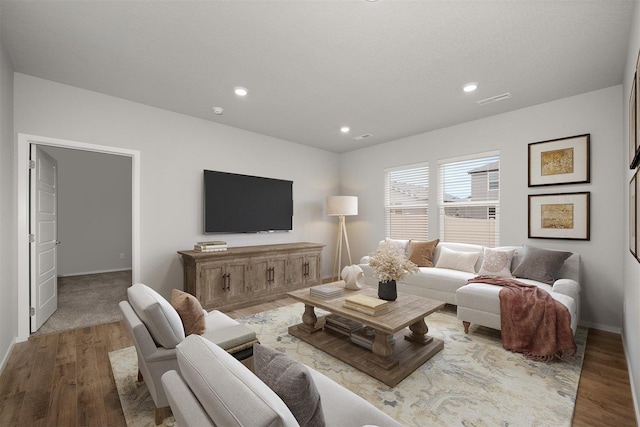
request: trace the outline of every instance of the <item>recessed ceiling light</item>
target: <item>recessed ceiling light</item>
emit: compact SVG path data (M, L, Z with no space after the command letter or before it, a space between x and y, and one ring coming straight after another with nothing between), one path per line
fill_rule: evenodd
M246 88L242 87L235 87L234 90L235 94L239 96L245 96L248 94L248 90Z
M472 92L476 90L478 86L478 84L474 82L472 82L464 85L462 88L464 92Z
M350 127L348 126L342 126L340 129L341 132L344 133L348 133L350 131Z
M213 110L214 114L218 115L222 115L224 111L222 107L213 107Z

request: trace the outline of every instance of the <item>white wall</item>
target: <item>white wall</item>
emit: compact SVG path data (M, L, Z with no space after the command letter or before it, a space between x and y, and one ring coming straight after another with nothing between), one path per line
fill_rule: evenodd
M623 333L623 337L629 370L636 411L636 415L640 420L640 309L640 265L627 248L629 244L625 240L623 253L624 269ZM621 102L624 109L624 137L621 145L624 152L621 168L623 172L623 186L627 186L633 176L634 171L629 169L630 160L628 152L629 136L629 114L628 101L640 48L640 8L636 1L630 38L628 55L624 77L623 92ZM624 211L625 215L625 235L629 232L628 219L629 212L628 197L625 197Z
M0 39L0 368L2 368L14 343L17 332L17 290L15 286L17 279L15 248L16 244L16 235L14 223L14 150L13 127L13 70L9 59Z
M61 243L58 247L58 275L62 276L130 269L132 265L132 169L130 157L54 147L42 147L46 151L58 161L58 239ZM121 260L120 254L125 255Z
M338 155L304 146L104 95L17 73L15 77L15 132L138 150L141 155L141 280L168 297L172 288L183 286L182 267L176 250L192 249L194 242L212 238L202 234L202 175L204 169L217 170L294 180L295 231L286 233L217 235L216 239L226 240L232 246L308 241L330 245L336 229L335 221L324 215L324 197L338 192ZM332 253L328 247L323 254L323 273L330 275Z
M622 86L609 88L443 129L348 153L341 156L341 193L359 196L359 215L350 222L350 239L353 243L352 252L358 257L373 251L385 232L384 221L383 168L423 162L430 162L430 187L429 232L430 238L438 238L437 179L437 160L499 149L501 156L501 217L500 227L501 245L519 245L525 243L542 247L565 249L580 253L582 261L582 323L619 331L622 324L623 277L622 270L624 252L622 242L626 242L623 200L627 190L621 183L620 168L622 161ZM527 188L527 143L591 133L591 184L567 185L533 189ZM527 239L527 194L569 192L591 191L591 241Z

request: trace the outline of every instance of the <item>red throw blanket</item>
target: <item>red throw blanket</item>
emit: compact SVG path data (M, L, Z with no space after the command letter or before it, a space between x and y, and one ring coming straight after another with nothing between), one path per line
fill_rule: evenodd
M487 276L478 276L469 280L468 283L486 283L503 287L499 292L500 304L502 342L504 348L515 352L519 352L532 359L550 361L555 357L562 359L566 357L572 357L576 354L577 348L570 325L571 321L569 310L561 303L553 299L550 294L534 285L529 285L510 278L499 278Z

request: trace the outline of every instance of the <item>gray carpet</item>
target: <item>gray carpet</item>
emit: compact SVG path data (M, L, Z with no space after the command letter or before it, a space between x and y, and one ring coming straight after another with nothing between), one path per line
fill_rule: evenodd
M132 283L131 270L122 271L87 275L64 277L58 278L58 309L33 336L52 333L76 328L89 326L121 320L123 316L118 306L119 302L127 298L126 290Z

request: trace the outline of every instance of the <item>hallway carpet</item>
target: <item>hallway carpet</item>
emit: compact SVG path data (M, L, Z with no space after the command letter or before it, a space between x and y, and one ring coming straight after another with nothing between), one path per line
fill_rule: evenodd
M116 321L123 318L117 303L127 298L126 290L132 283L131 270L85 275L58 277L58 309L42 326L38 331L31 335L34 336Z

